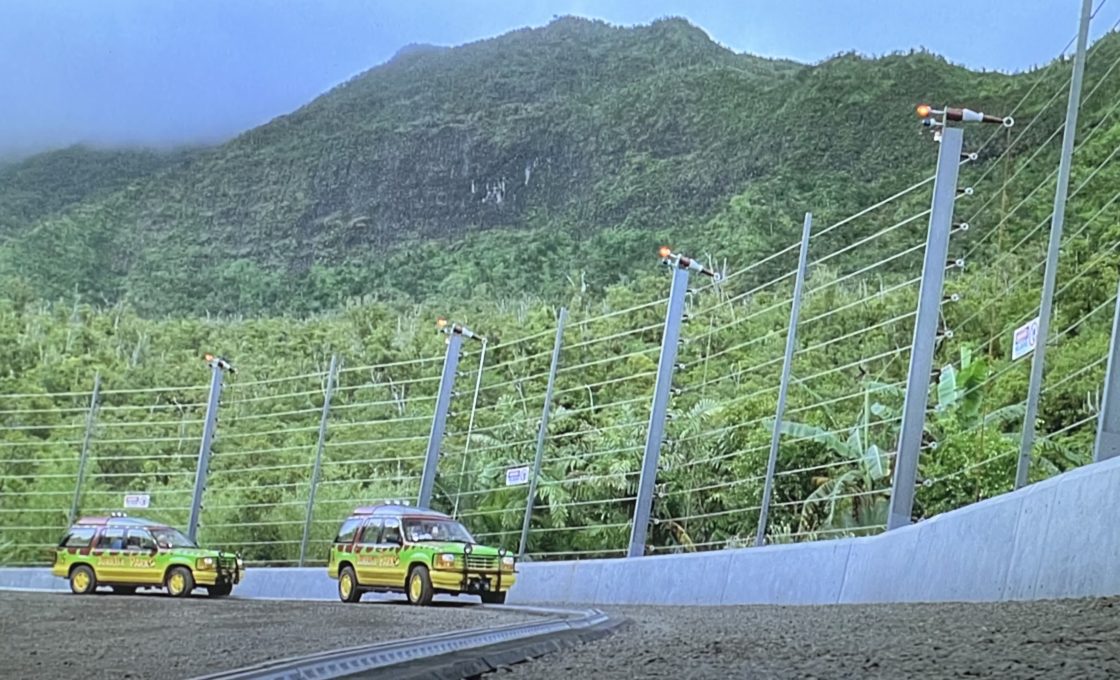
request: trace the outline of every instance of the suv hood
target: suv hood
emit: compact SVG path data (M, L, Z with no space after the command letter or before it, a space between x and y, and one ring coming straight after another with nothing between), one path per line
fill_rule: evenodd
M463 555L466 544L458 542L436 542L430 541L415 544L441 553L451 553L457 555ZM498 549L493 547L476 544L472 544L472 550L471 554L486 557L497 557L499 553Z

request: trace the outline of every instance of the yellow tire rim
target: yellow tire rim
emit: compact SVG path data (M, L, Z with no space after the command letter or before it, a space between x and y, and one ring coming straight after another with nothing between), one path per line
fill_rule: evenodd
M410 582L409 591L410 597L414 602L420 600L423 590L423 584L419 574L414 574Z
M343 597L346 598L350 598L353 588L353 584L349 573L344 573L341 578L340 583L340 590Z
M84 591L90 586L90 577L86 571L82 570L75 573L73 577L73 582L76 588L80 591Z
M184 591L186 583L183 575L177 572L170 577L168 583L168 587L170 592L175 595L181 594Z

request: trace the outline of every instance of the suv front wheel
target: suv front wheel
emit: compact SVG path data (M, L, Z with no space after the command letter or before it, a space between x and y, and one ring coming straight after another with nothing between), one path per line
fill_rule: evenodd
M173 597L185 597L189 596L194 587L194 580L191 572L187 567L178 566L172 568L168 573L166 579L166 587L169 594Z
M430 579L430 575L427 567L423 565L416 565L410 570L407 582L406 592L409 602L414 605L424 606L431 603L433 595L433 587Z
M232 584L227 583L211 586L207 586L206 589L209 597L217 597L215 598L225 597L231 594L233 588Z

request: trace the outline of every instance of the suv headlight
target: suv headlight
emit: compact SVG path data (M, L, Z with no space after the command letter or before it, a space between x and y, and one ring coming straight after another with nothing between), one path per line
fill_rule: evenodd
M212 557L205 557L199 558L196 562L196 568L200 570L211 570L215 568L216 560Z
M515 563L515 559L512 555L509 555L502 557L501 562L503 569L510 570L514 568Z
M455 562L455 555L451 553L442 553L437 556L437 561L440 566L453 566Z

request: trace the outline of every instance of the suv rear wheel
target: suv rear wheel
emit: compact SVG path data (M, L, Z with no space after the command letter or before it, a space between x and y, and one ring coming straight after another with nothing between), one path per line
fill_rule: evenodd
M359 602L362 594L357 581L353 568L349 566L344 566L339 574L338 589L339 596L341 601L349 603Z
M97 580L93 569L89 565L81 564L73 568L70 573L69 581L72 592L76 594L88 594L94 592L97 587Z

